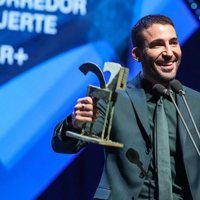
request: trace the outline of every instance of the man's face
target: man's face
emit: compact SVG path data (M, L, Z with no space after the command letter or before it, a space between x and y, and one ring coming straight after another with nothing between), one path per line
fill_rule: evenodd
M142 36L144 40L143 48L137 49L137 53L138 59L142 64L142 73L145 78L150 81L154 83L160 83L165 85L176 76L177 71L181 61L181 51L180 46L178 42L177 37L175 30L172 25L153 24L152 26L142 32ZM134 49L133 52L134 55Z

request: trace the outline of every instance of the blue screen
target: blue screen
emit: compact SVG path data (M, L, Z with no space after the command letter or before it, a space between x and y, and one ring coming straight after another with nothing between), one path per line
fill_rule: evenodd
M135 76L140 69L140 65L134 62L131 56L131 48L130 33L132 25L142 16L153 13L167 14L174 22L181 45L185 44L188 40L199 28L199 23L183 0L159 0L155 1L135 0L122 1L118 0L103 1L81 0L56 0L52 1L38 0L1 0L0 5L0 29L1 33L0 42L0 111L1 115L0 126L0 199L36 199L57 177L62 171L68 167L79 154L70 155L56 154L51 147L51 140L54 128L58 122L65 118L72 110L77 98L85 95L88 84L98 85L98 79L92 74L83 75L78 68L83 62L95 62L101 69L106 61L118 62L130 68L129 78Z

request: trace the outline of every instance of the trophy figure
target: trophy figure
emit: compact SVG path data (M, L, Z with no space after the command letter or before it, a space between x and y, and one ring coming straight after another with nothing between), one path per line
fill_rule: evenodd
M87 96L90 96L96 104L101 98L106 104L106 110L102 130L100 135L94 134L93 129L93 123L85 123L82 128L81 133L78 133L70 131L66 131L66 136L89 142L95 143L101 145L122 148L124 144L111 140L110 137L112 122L114 111L115 103L117 96L116 90L123 90L126 88L126 84L128 75L128 69L121 66L120 64L111 62L105 62L104 67L102 72L100 68L96 65L92 63L86 63L82 64L79 68L81 72L82 72L86 75L90 71L94 73L98 78L100 83L100 87L89 85L87 91ZM103 72L107 71L111 72L109 80L107 84L106 83ZM85 127L90 127L88 128Z

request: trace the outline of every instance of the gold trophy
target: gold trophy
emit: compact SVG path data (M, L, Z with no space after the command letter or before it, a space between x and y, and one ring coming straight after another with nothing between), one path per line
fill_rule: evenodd
M126 84L128 75L128 68L123 68L120 64L112 62L105 62L104 65L103 71L96 65L92 63L86 63L82 64L79 68L81 72L82 72L86 75L90 71L94 73L98 78L100 83L100 87L89 85L87 91L87 95L93 98L96 103L101 99L106 103L106 109L104 121L101 133L98 135L93 133L93 123L85 123L82 128L81 133L78 133L70 131L66 131L66 136L89 142L95 143L101 145L122 148L123 144L110 140L110 135L114 110L115 103L117 96L116 90L123 90L126 88ZM110 72L110 77L107 85L105 80L103 72L109 72ZM85 127L89 127L89 129Z

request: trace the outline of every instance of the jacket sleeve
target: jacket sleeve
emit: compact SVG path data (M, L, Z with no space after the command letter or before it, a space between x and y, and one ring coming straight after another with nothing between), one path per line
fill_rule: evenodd
M55 128L54 133L52 139L52 147L55 152L60 153L66 153L70 154L79 152L82 148L88 144L87 142L72 138L66 136L65 133L65 132L69 130L78 133L80 133L80 130L74 129L74 128L70 126L71 115L69 115L69 116L58 124ZM99 116L97 120L94 124L93 127L93 134L99 135L101 132L104 121L105 111L106 104L102 102L98 104Z
M52 147L55 152L60 153L66 153L70 154L79 152L87 143L73 138L67 137L65 134L66 131L71 130L71 131L79 133L80 131L81 130L77 130L70 126L68 120L70 119L71 115L70 115L56 126L54 132L52 139Z

